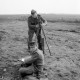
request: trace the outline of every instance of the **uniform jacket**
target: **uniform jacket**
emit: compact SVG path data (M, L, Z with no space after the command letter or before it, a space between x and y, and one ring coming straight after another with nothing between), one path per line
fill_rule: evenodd
M28 25L29 29L34 29L37 24L41 23L45 23L45 20L41 17L42 16L38 14L37 18L34 18L31 16L28 17Z
M42 51L38 49L32 53L30 53L30 56L24 58L24 64L28 64L32 63L37 66L40 65L42 65L43 67L44 63L44 56Z

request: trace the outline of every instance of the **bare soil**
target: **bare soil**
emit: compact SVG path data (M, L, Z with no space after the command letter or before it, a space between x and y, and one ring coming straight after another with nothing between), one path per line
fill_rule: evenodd
M48 74L47 77L48 80L80 80L80 24L78 23L73 23L59 22L51 23L49 22L47 26L44 27L44 29L47 39L51 52L52 53L50 57L50 55L47 47L45 43L45 70L47 73ZM5 20L7 21L1 21L0 24L0 80L20 80L18 70L19 68L15 66L14 67L14 62L17 62L18 59L22 57L27 56L29 54L27 50L27 44L28 30L27 21L23 21L13 20L9 21Z

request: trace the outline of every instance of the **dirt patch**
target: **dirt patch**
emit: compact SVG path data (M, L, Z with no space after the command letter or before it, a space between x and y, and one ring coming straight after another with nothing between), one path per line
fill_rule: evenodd
M80 80L80 40L79 29L77 33L74 31L77 31L76 28L79 28L79 25L71 24L70 25L66 23L49 23L49 25L45 27L44 28L44 29L47 39L50 49L52 53L52 55L51 57L48 51L48 49L45 43L45 70L47 73L48 74L47 77L48 80ZM17 67L13 65L15 61L16 62L17 62L19 58L26 56L29 54L27 50L27 43L28 31L27 22L25 21L18 21L14 20L16 21L6 22L1 22L0 25L0 79L3 80L20 80L20 77L18 72L19 66L17 66Z

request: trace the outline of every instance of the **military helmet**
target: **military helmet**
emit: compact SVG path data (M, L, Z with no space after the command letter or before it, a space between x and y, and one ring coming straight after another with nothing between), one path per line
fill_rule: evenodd
M31 14L35 14L36 12L33 8L31 11Z

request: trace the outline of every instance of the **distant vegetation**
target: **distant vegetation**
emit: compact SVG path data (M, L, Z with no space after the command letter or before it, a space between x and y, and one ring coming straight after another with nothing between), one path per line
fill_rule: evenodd
M80 15L63 15L49 14L40 14L49 22L62 22L75 23L80 23ZM10 20L14 20L25 21L27 20L29 15L0 15L0 21Z
M80 15L60 15L50 14L46 14L42 16L49 22L62 22L75 23L80 23Z

